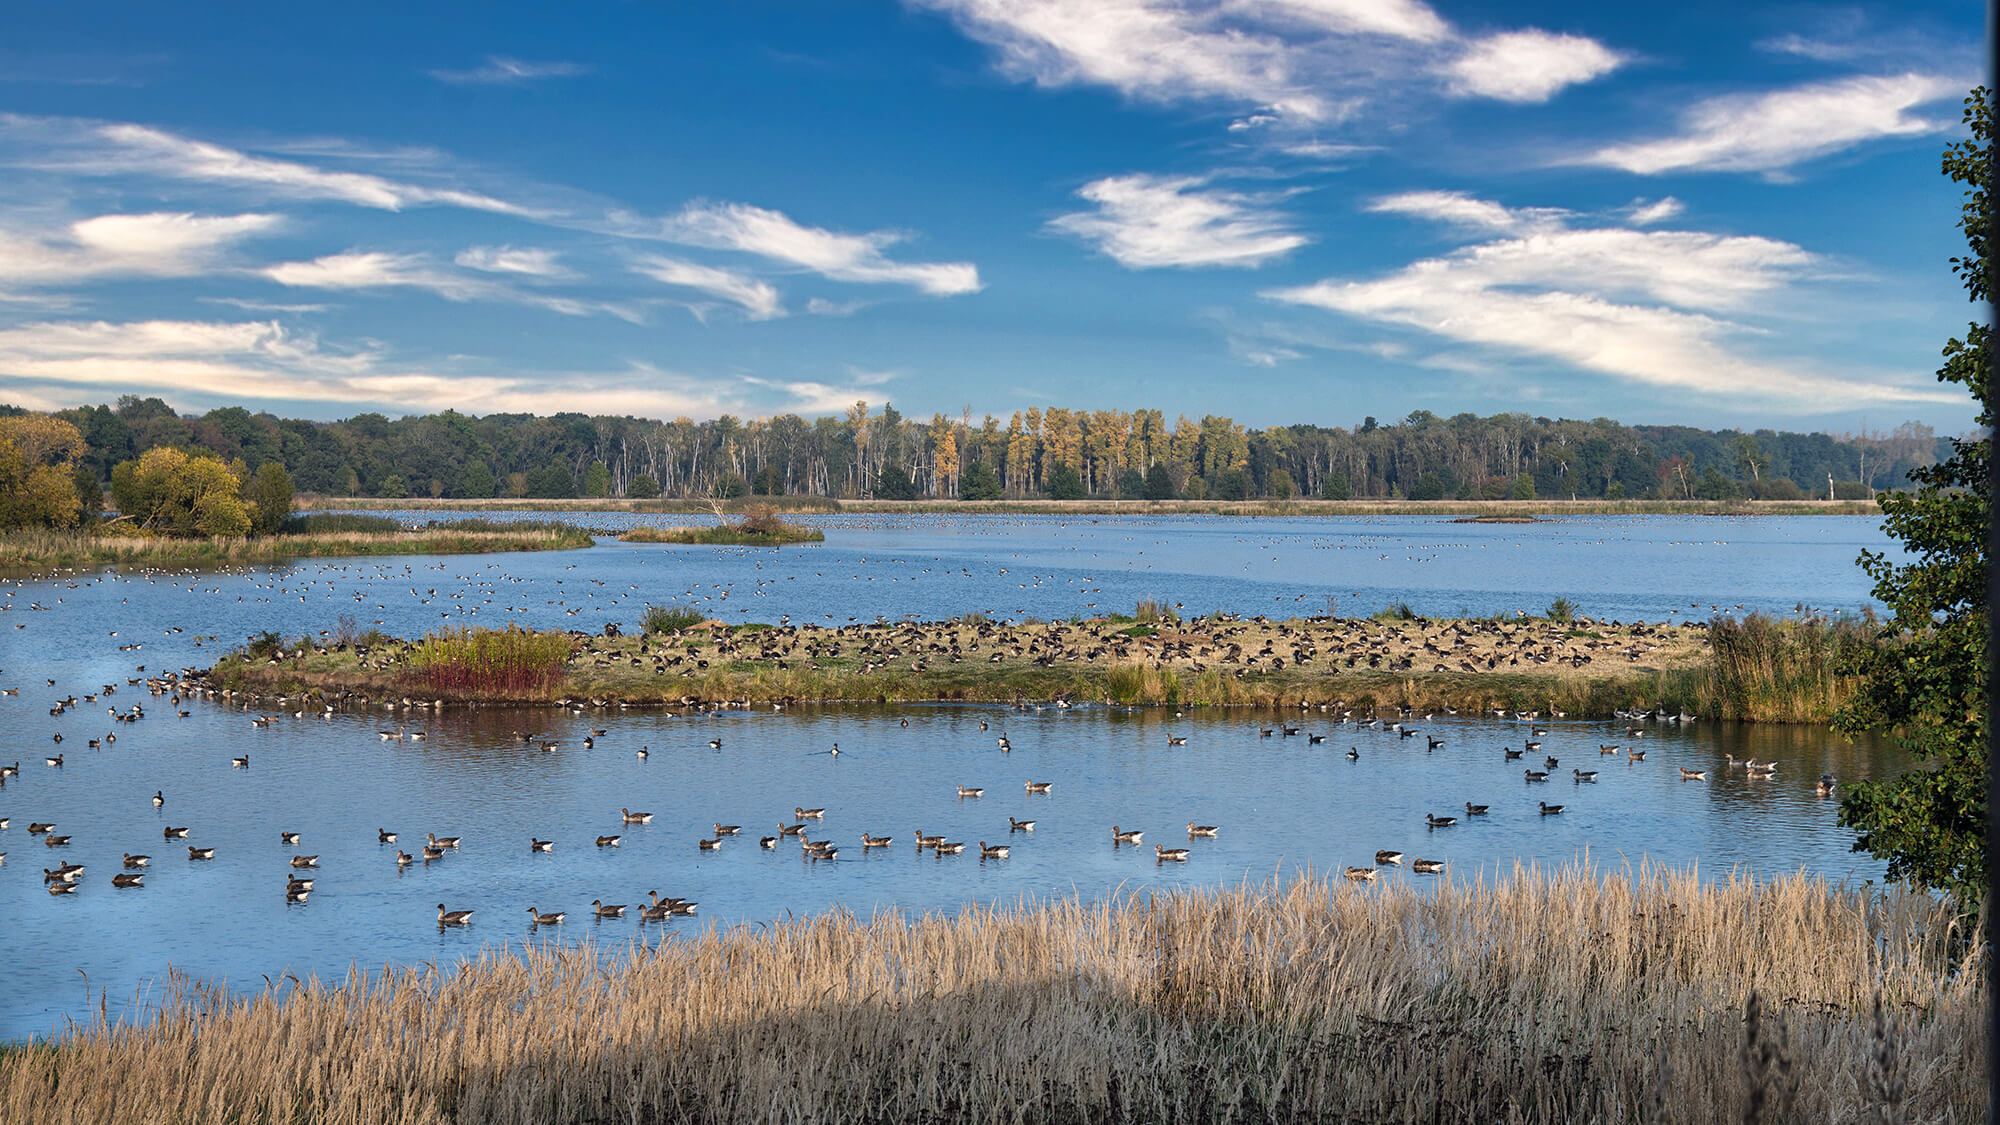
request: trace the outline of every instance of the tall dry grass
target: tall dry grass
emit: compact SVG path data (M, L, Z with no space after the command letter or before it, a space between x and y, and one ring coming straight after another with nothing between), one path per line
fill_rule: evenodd
M47 1124L179 1121L392 1122L1220 1121L1975 1122L1984 1116L1982 951L1946 908L1926 897L1791 878L1764 884L1642 869L1602 881L1586 870L1517 875L1503 885L1371 886L1315 881L1006 909L968 908L955 917L829 916L614 950L548 947L524 954L488 954L453 971L425 968L227 997L184 988L140 1025L75 1027L51 1045L0 1055L0 1119Z
M534 696L547 693L561 684L573 646L570 636L559 632L539 632L510 624L504 629L473 627L448 628L432 632L414 647L408 661L410 670L429 691L449 694L503 692Z

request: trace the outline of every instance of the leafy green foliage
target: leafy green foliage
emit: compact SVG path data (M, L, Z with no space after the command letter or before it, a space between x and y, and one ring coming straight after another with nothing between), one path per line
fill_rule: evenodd
M657 480L649 474L642 473L629 480L625 494L631 499L653 499L659 496L661 488Z
M270 461L263 464L243 487L244 498L254 507L253 528L258 534L271 534L283 530L290 521L294 491L292 479L280 462Z
M1002 485L992 466L983 460L975 460L966 466L961 476L959 494L964 500L998 500L1002 495Z
M1837 728L1850 731L1889 727L1927 764L1890 781L1852 783L1842 801L1841 821L1859 832L1855 847L1887 860L1889 878L1950 892L1967 910L1975 907L1988 884L1985 842L1987 751L1987 533L1990 438L1954 441L1952 458L1911 473L1916 492L1880 496L1887 533L1901 541L1912 562L1897 566L1881 553L1864 552L1859 563L1876 583L1872 594L1893 612L1886 629L1892 644L1863 654L1855 663L1866 680L1861 694L1835 716ZM1986 302L1992 124L1989 92L1981 86L1966 99L1964 118L1971 136L1944 151L1943 172L1966 187L1961 224L1970 253L1951 262L1973 301ZM1990 330L1973 322L1963 338L1948 341L1938 379L1967 387L1978 406L1977 426L1986 433L1992 424Z
M1075 467L1067 464L1060 464L1048 475L1047 488L1050 498L1057 500L1080 500L1085 498L1086 494L1081 476Z
M1175 498L1175 489L1171 475L1165 464L1161 462L1155 462L1148 470L1145 477L1144 498L1148 500L1168 500Z

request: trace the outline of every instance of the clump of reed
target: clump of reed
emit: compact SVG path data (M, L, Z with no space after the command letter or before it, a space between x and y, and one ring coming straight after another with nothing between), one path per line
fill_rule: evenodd
M1363 885L1314 879L923 916L834 914L633 944L492 951L456 968L425 967L227 995L182 983L147 1018L126 1026L77 1025L52 1042L0 1053L0 1118L51 1125L187 1120L464 1122L1191 1121L1835 1122L1984 1120L1985 952L1939 900L1892 889L1837 887L1805 877L1712 880L1644 867L1606 878L1583 867L1485 882Z
M1712 656L1704 665L1679 672L1663 685L1661 704L1709 717L1785 722L1824 721L1859 688L1859 678L1847 670L1857 652L1885 643L1878 625L1870 621L1805 613L1788 619L1756 613L1743 618L1717 617L1708 625Z
M645 633L660 634L677 632L700 625L705 619L703 614L688 607L648 605L642 617L642 628Z
M504 630L479 627L449 628L431 632L411 650L407 668L430 691L455 695L497 693L512 695L544 695L562 682L574 642L564 633L534 631L510 624Z
M175 538L132 534L118 530L128 525L112 524L86 531L23 530L0 533L0 571L40 572L97 565L132 565L194 567L265 564L307 557L474 553L582 548L594 544L588 531L574 526L541 521L468 527L488 521L453 521L407 532L390 519L383 530L313 530L254 537Z

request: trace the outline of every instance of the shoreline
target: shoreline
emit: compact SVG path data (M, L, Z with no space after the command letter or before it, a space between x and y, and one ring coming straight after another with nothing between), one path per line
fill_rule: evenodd
M1707 623L1615 625L1540 619L1444 621L1315 618L1285 621L1242 619L1150 624L1116 620L1007 624L971 621L796 627L716 624L665 635L605 637L573 632L563 674L531 689L482 688L462 677L450 689L411 670L412 641L379 637L373 646L279 641L276 649L227 655L193 683L248 706L279 697L353 702L420 699L416 706L670 708L794 703L1043 702L1147 706L1231 706L1352 713L1504 710L1601 718L1621 709L1658 707L1707 719L1824 722L1851 684L1815 681L1808 692L1761 692L1723 684Z
M1592 515L1691 515L1722 516L1877 515L1881 510L1873 499L1853 501L1687 501L1641 500L1431 501L1373 500L1330 501L1317 499L1232 501L1190 500L1007 500L985 501L927 500L912 501L838 500L814 497L752 496L729 502L724 510L732 515L757 505L785 515L848 514L1028 515L1114 516L1200 515L1251 517L1360 516L1458 516L1508 519ZM633 500L629 499L399 499L311 496L298 499L298 510L413 511L467 512L488 511L613 512L645 514L714 514L710 502L696 499Z

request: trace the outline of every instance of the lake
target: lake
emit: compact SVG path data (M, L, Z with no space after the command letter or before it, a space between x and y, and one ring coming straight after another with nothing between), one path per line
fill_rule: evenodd
M1811 871L1847 881L1881 877L1813 788L1821 772L1856 780L1907 768L1897 750L1870 740L1852 745L1822 729L1649 721L1528 721L1484 715L1413 717L1414 739L1311 712L1286 719L1327 741L1262 734L1275 717L1250 711L976 706L751 708L711 714L478 710L281 715L264 728L224 701L168 702L127 681L209 662L254 632L321 633L346 616L403 636L459 622L600 630L608 621L635 628L646 603L692 605L721 620L833 624L966 613L1049 618L1127 610L1141 597L1240 614L1361 616L1396 601L1428 614L1536 612L1561 595L1593 617L1671 621L1723 612L1860 609L1868 591L1854 556L1893 548L1872 518L1575 517L1531 525L1481 525L1408 517L1290 519L824 516L825 545L768 550L614 544L578 552L326 561L226 573L95 573L0 586L0 711L22 771L0 788L0 902L12 954L0 968L0 1039L43 1034L104 1004L116 1015L161 994L169 967L195 980L256 988L271 978L451 959L522 941L655 941L691 928L839 909L923 911L1073 894L1088 898L1369 864L1382 847L1407 854L1384 878L1411 881L1410 859L1443 859L1449 878L1506 878L1516 864L1697 864L1709 874ZM770 851L756 842L802 806L828 809L806 832L838 843L837 860L811 863L791 840ZM649 890L700 901L697 915L643 928L633 915ZM288 904L282 889L293 853L320 856L310 899ZM1560 764L1536 785L1502 751L1533 739ZM465 838L439 861L398 869L396 850L418 851L425 832ZM46 895L40 872L60 860L89 865L78 894ZM111 887L125 852L154 856L144 888ZM691 522L678 516L570 516L596 527ZM915 851L917 829L968 844L956 857ZM437 903L477 911L472 926L439 932ZM1776 777L1756 782L1726 756L1777 760ZM54 820L71 845L45 849L28 822ZM717 822L744 826L713 852L696 848ZM625 919L592 920L590 900L633 904ZM569 912L564 925L531 930L528 907ZM1645 748L1643 763L1597 753L1604 743ZM1156 863L1154 844L1191 849L1187 863ZM1145 832L1140 846L1114 846L1113 825ZM1008 858L980 860L978 841L1011 845ZM893 836L893 847L862 852L862 832ZM1220 826L1215 839L1188 839L1187 821ZM648 825L622 825L620 807L655 813ZM212 862L189 862L186 844L216 848ZM1459 816L1451 828L1426 828L1425 813ZM1679 767L1709 768L1708 781L1680 781ZM525 733L556 742L552 753L518 740ZM553 852L530 853L529 837L555 840ZM112 722L137 702L144 720Z

